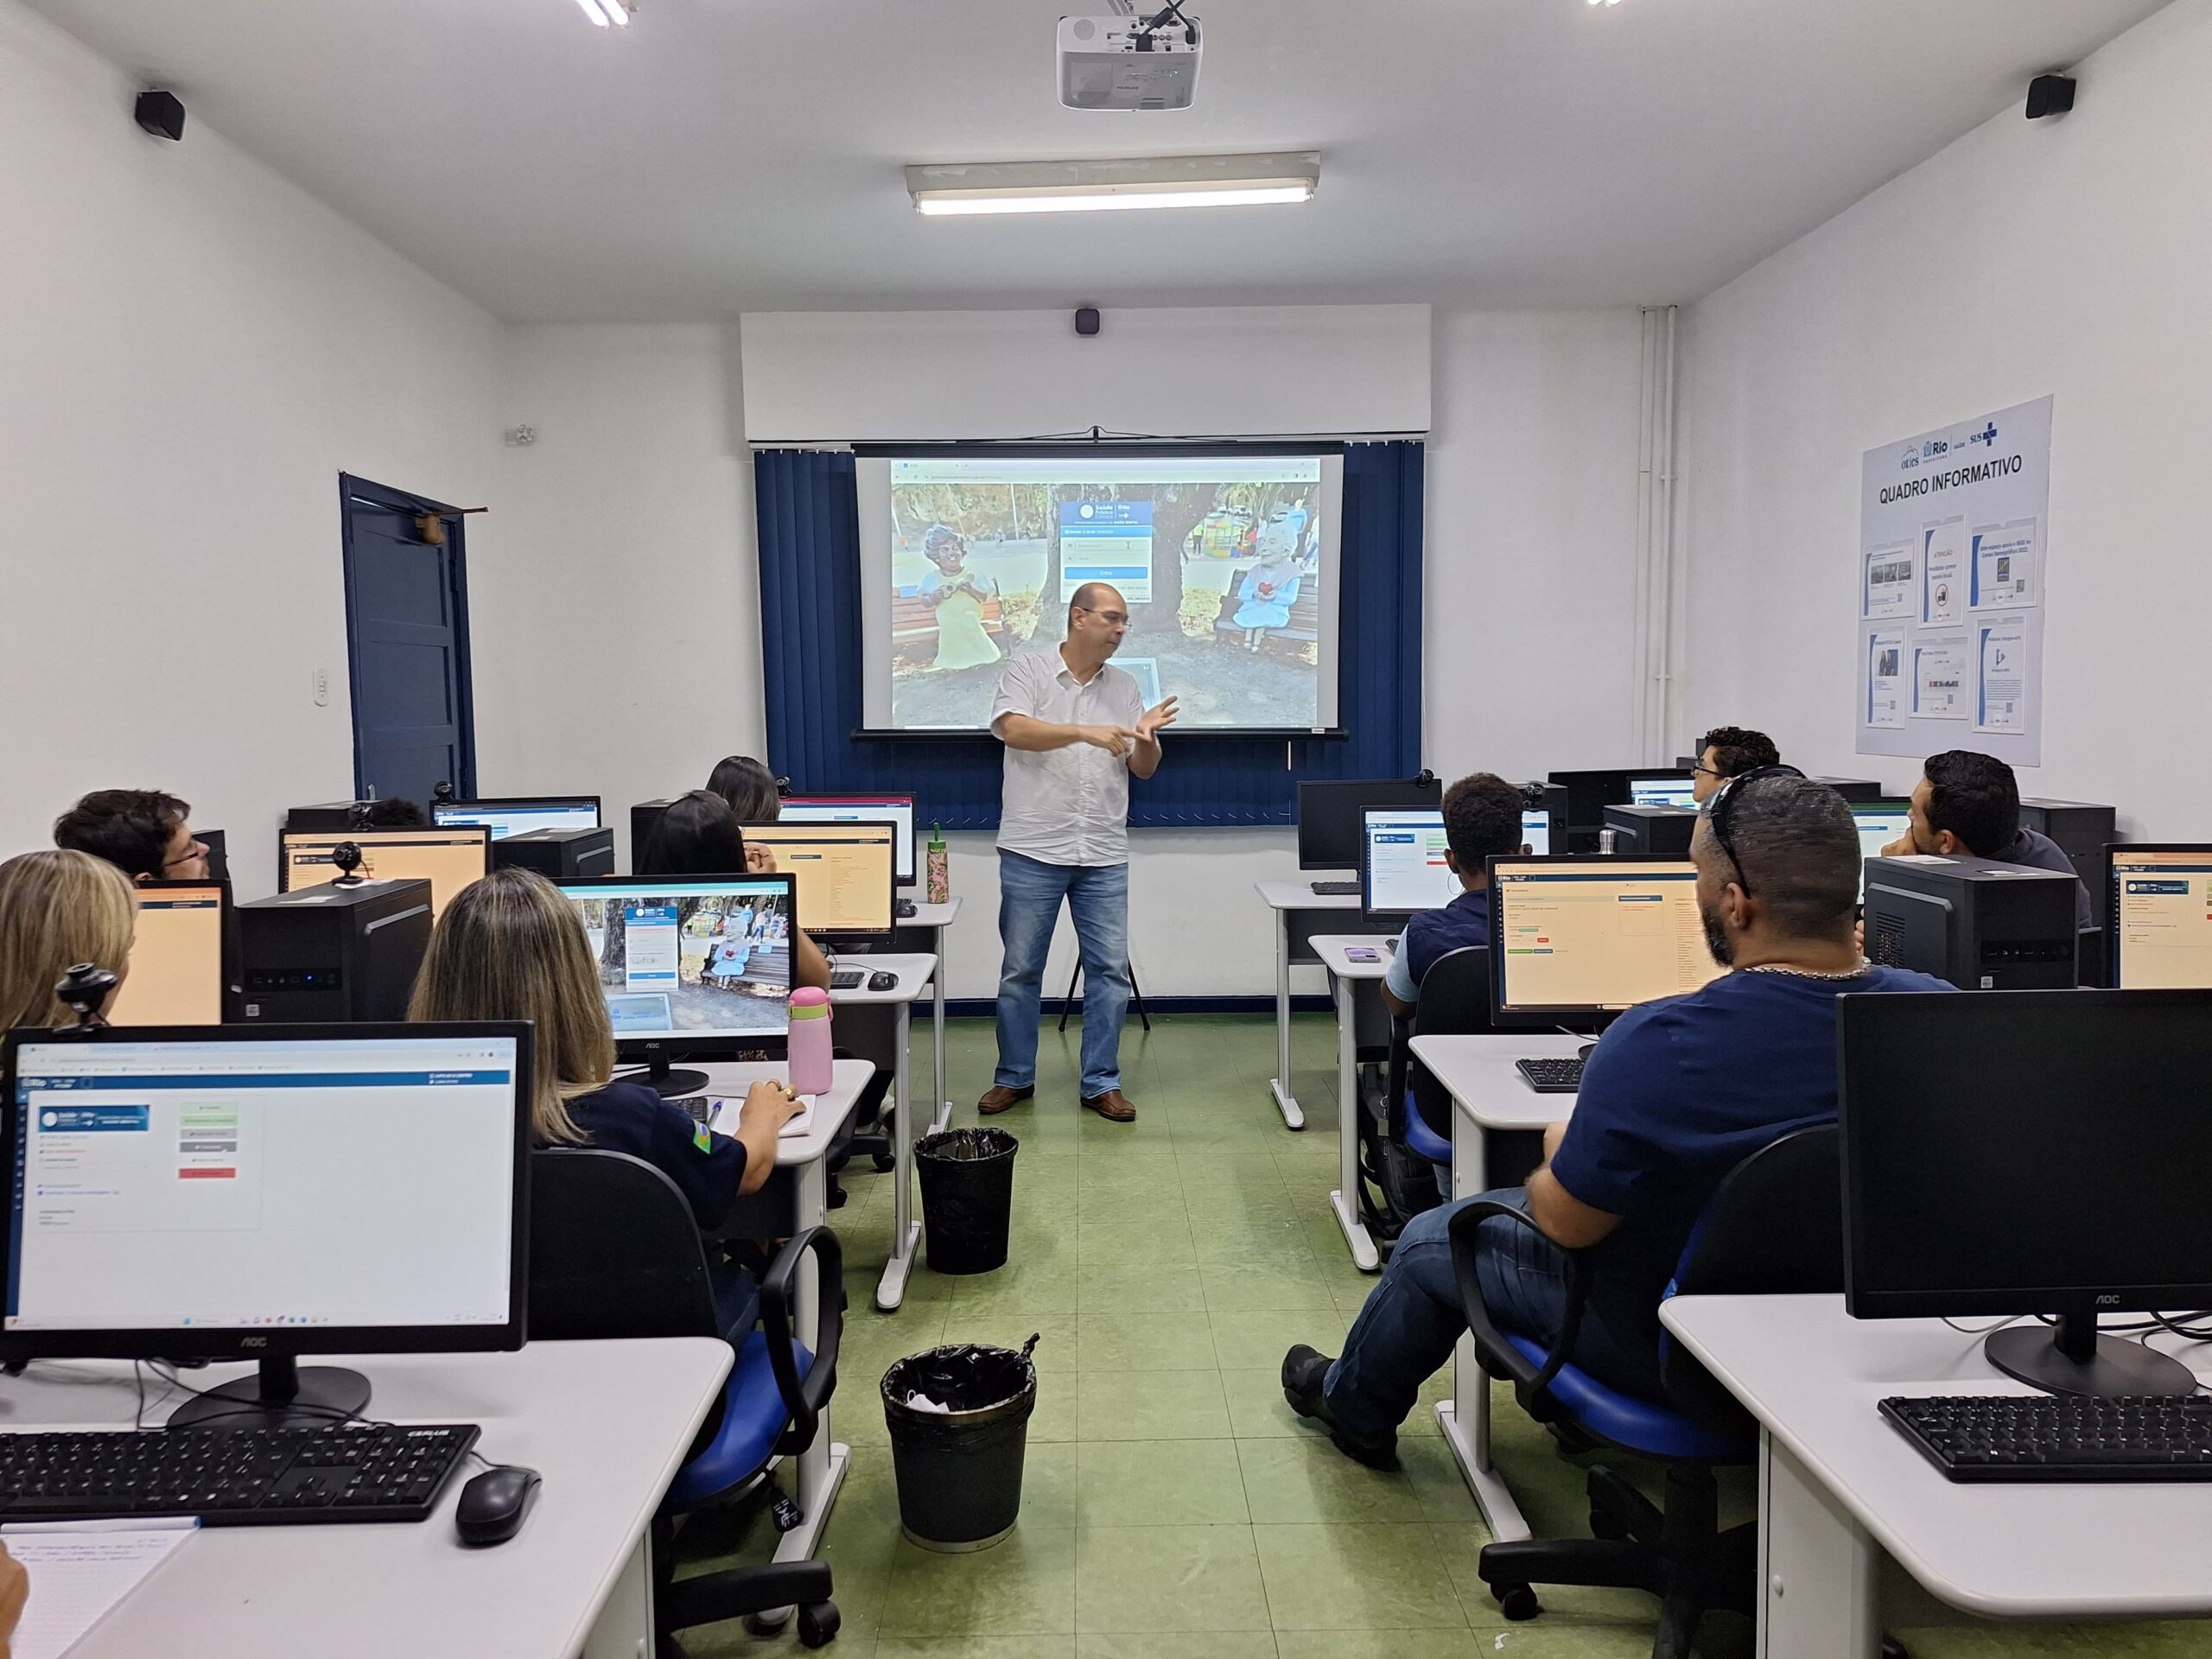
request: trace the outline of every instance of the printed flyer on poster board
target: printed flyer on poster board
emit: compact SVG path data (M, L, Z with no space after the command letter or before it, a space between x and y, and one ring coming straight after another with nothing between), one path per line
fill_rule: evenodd
M1858 753L1918 759L1948 747L1981 750L2014 765L2040 765L2044 640L2048 563L2047 523L2052 401L2049 397L1866 452L1863 461L1857 632Z

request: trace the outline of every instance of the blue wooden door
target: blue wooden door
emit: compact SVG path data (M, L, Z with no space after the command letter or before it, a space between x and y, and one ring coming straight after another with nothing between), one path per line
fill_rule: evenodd
M445 545L430 544L417 523L443 505L341 474L345 567L357 796L428 802L436 784L447 783L464 799L475 795L462 517L444 517Z

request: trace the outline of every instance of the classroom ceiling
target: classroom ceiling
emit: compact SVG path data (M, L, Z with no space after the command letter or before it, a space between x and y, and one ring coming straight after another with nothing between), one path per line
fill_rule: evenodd
M974 0L967 5L866 0L641 0L627 30L592 28L574 0L31 0L34 6L124 68L178 91L190 113L507 320L704 320L751 309L1431 301L1552 308L1688 301L1718 286L2022 97L2031 73L2069 64L2158 8L2160 0L1195 0L1205 55L1193 111L1137 116L1068 111L1055 101L1055 21L1082 0ZM1319 195L1305 206L993 219L921 219L904 192L903 163L1312 149L1324 154Z

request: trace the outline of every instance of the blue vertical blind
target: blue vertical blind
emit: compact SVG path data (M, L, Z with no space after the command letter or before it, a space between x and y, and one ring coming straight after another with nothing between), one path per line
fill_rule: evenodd
M995 830L1000 806L1001 748L988 734L870 738L853 735L862 725L862 616L855 458L849 453L764 449L754 457L769 764L804 791L823 792L912 792L921 821L960 830ZM1339 582L1339 738L1248 739L1169 735L1168 759L1153 779L1133 782L1130 823L1140 827L1196 827L1292 823L1300 779L1410 777L1421 766L1423 445L1400 442L1348 445L1344 454Z

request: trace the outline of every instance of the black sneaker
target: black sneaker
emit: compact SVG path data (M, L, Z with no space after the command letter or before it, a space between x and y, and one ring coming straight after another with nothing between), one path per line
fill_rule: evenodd
M1287 1350L1281 1369L1281 1382L1287 1402L1298 1414L1327 1426L1332 1443L1346 1456L1368 1467L1387 1471L1398 1467L1395 1432L1378 1440L1357 1440L1338 1426L1327 1406L1323 1390L1326 1374L1333 1361L1308 1345L1298 1344Z

